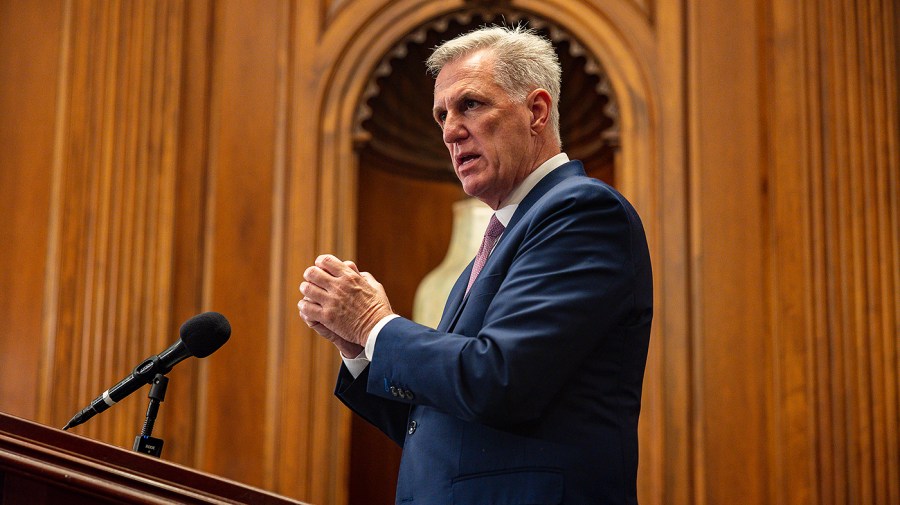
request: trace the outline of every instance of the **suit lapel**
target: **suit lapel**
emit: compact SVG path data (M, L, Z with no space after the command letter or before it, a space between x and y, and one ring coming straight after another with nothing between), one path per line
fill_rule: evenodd
M460 274L449 295L439 324L437 329L438 331L447 332L452 328L464 303L465 295L465 290L472 269L474 258L465 270Z
M585 175L582 163L576 160L565 163L545 176L528 194L519 205L499 240L493 249L495 253L503 246L504 239L510 235L513 229L527 211L546 193L564 179L572 176ZM440 322L437 329L446 332L452 331L464 308L468 297L465 291L472 268L472 261L461 274L450 293ZM485 268L490 264L490 257Z

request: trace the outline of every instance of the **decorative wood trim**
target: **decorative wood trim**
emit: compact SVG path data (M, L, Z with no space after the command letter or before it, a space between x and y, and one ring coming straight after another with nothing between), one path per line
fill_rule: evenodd
M64 150L68 122L69 102L69 86L71 70L72 2L69 0L64 3L62 19L62 31L58 81L54 150L48 231L48 240L43 302L44 308L42 326L43 347L39 386L40 398L50 398L54 381L54 364L56 359L59 294L60 247ZM48 401L39 401L37 411L37 418L43 422L49 423L51 419L52 404Z
M277 99L273 173L272 224L269 284L267 373L266 377L267 389L264 442L265 446L264 465L265 488L275 488L277 481L276 467L281 449L281 437L280 422L283 402L280 396L284 378L280 365L283 354L285 307L290 306L283 287L285 276L285 242L287 214L287 187L290 126L290 93L293 76L291 69L294 26L292 12L294 8L287 0L278 3L278 26L277 31L278 63L276 79Z
M647 20L651 25L654 24L654 20L657 9L656 0L631 0L631 2L638 11L645 16Z

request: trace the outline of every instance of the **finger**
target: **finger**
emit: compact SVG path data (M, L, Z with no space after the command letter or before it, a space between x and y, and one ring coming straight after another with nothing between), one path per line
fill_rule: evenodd
M350 268L356 273L360 273L358 267L354 262L349 260L345 260L344 263L346 265Z
M332 330L321 323L317 322L313 322L310 326L310 328L320 335L336 345L340 348L345 347L349 344Z
M303 278L308 281L313 282L312 276L320 275L323 273L319 267L315 266L310 266L305 270L303 274Z
M316 266L312 266L305 269L303 276L304 280L320 288L325 291L328 291L334 278L332 275L324 271L320 268Z
M301 318L309 327L315 322L310 319L308 314L306 305L308 302L304 299L300 299L297 304L298 312Z
M338 338L336 334L320 323L316 322L310 324L310 328L320 335L324 337L330 341L334 341L337 337Z
M311 328L316 324L320 324L319 322L309 318L303 311L304 310L299 307L299 303L298 306L298 311L301 319L307 326Z
M298 308L301 318L310 326L320 322L322 314L322 307L318 304L310 301L304 298L298 302Z
M305 280L300 286L300 291L304 298L312 302L321 304L327 297L327 291L321 287Z
M327 273L335 277L344 276L354 272L354 270L352 269L339 259L332 255L320 255L316 260L315 265Z

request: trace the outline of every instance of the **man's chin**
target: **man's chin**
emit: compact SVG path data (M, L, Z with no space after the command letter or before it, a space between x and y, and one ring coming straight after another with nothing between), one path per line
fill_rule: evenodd
M477 185L473 184L469 184L463 183L463 191L469 196L474 198L481 199L483 189Z
M470 193L464 189L467 195L478 200L487 205L493 209L496 210L499 203L499 199L492 196L488 194L474 194Z
M473 197L477 197L477 185L470 180L466 178L460 178L461 185L464 192L469 196Z

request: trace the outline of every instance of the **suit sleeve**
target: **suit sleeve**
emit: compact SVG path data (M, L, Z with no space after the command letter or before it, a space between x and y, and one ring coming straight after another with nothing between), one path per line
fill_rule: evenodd
M368 422L378 428L401 447L404 443L406 424L409 413L409 405L371 395L366 392L366 385L370 368L369 366L355 379L346 367L342 364L339 373L334 393L344 404Z
M452 333L439 332L401 318L391 321L380 333L368 379L368 392L388 399L391 385L412 393L406 402L431 406L465 420L499 426L536 420L588 358L617 337L616 326L627 325L635 315L636 270L650 267L645 242L637 215L620 196L599 183L554 187L556 194L534 206L510 234L510 243L497 249L483 272L474 288ZM635 244L642 245L643 251L635 251Z

